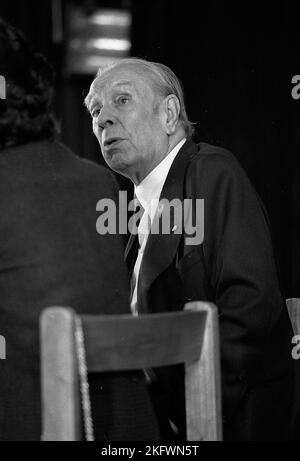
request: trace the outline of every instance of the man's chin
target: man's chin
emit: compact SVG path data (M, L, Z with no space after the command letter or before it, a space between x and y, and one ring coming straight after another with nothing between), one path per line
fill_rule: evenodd
M105 160L110 169L111 169L117 173L124 175L128 167L128 166L124 160L117 154L113 155L108 157L110 158L105 158Z

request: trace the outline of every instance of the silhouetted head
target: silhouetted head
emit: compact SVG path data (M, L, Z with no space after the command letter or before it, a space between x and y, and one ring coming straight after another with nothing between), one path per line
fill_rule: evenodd
M0 18L0 74L5 78L6 86L6 99L0 99L0 149L42 140L53 139L57 134L55 119L52 109L53 82L54 78L53 70L43 55L34 52L32 48L21 32L16 29Z

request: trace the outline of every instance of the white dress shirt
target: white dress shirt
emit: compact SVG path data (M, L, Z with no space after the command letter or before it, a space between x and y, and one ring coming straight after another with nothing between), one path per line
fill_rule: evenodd
M143 180L138 186L135 186L135 195L138 200L144 209L144 213L139 224L138 228L139 248L137 257L131 279L132 291L131 289L132 295L130 302L131 306L131 311L133 315L138 315L137 296L138 279L143 256L150 231L150 227L154 219L162 190L166 179L172 164L176 156L186 140L184 137L172 150Z

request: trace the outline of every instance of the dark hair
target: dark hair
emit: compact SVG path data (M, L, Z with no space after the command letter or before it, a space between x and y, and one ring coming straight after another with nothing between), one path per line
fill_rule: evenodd
M54 114L52 108L52 102L54 75L53 70L44 56L35 52L22 34L16 29L0 18L0 74L5 78L6 86L6 99L0 100L0 149L14 146L31 142L55 138L57 134L57 129Z

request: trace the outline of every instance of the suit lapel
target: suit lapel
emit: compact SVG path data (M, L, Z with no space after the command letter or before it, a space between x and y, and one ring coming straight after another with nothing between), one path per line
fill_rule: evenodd
M160 232L156 234L150 233L148 239L140 270L138 286L138 297L139 311L144 312L148 311L146 296L151 286L157 277L171 264L174 259L183 234L177 231L182 229L183 221L181 216L176 216L176 213L170 215L170 233L166 234L161 234L161 223L163 208L157 214L154 221L157 230L160 226ZM189 163L191 159L198 151L197 146L191 141L187 141L177 155L171 167L163 188L160 199L160 203L165 201L172 202L175 198L181 205L184 198L184 190L185 174Z
M125 261L127 265L129 276L130 277L131 277L134 267L134 266L138 251L138 235L136 234L131 234L127 243L125 251Z

